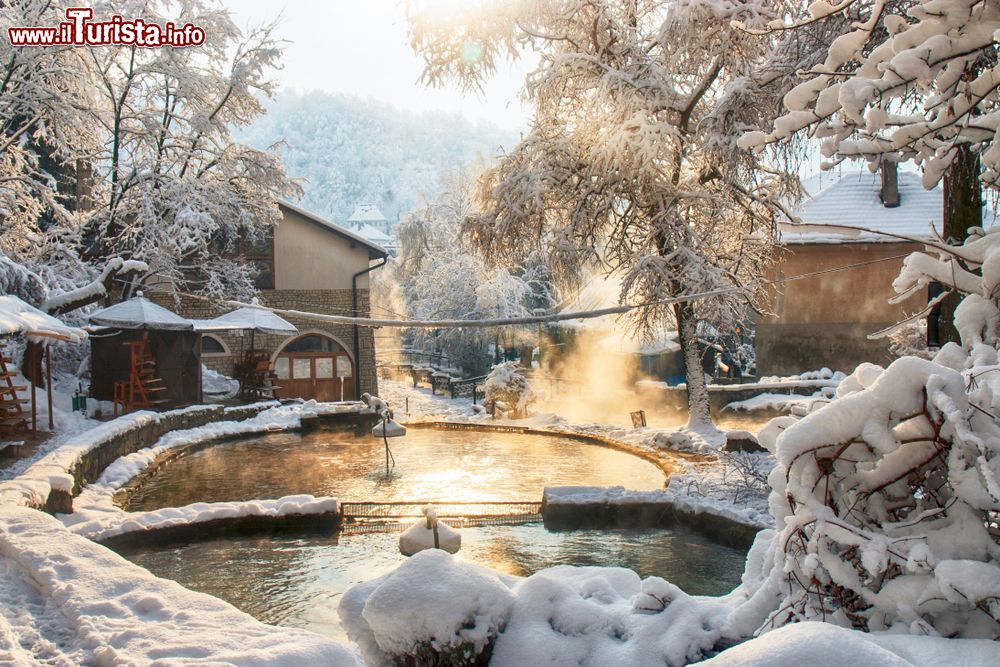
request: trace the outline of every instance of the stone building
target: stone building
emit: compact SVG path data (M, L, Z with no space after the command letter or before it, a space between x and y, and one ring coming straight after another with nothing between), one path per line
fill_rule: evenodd
M760 375L787 375L825 367L850 373L860 363L866 361L884 365L890 361L887 339L869 340L867 335L883 329L926 307L927 293L917 294L897 305L888 302L895 294L890 284L898 274L905 256L924 247L918 242L863 232L847 234L815 228L799 230L787 223L780 226L776 261L770 279L777 281L769 299L770 314L757 319L755 344L757 365ZM829 224L860 227L918 239L929 239L942 225L942 188L923 189L919 173L893 170L885 176L859 171L820 175L803 183L810 196L795 211L804 224Z
M237 251L258 267L257 285L261 304L270 307L327 314L370 316L369 273L386 263L387 251L355 233L289 203L280 201L282 220L270 237L255 243L241 243ZM323 400L356 399L363 392L377 394L374 335L371 328L281 315L300 330L297 334L285 337L256 333L254 337L254 349L268 351L282 390L278 396ZM202 336L202 363L212 369L232 377L235 365L250 344L250 333L207 333ZM181 296L179 305L167 296L166 301L184 316L193 319L211 319L225 312L203 301Z

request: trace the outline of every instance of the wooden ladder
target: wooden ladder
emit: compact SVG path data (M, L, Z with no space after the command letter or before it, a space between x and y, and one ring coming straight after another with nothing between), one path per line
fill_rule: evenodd
M14 385L15 373L7 366L13 359L6 355L4 347L4 342L0 339L0 431L25 432L29 429L29 416L22 406L30 401L26 398L19 398L18 392L28 390L27 385Z
M144 333L140 340L122 343L129 348L130 358L130 367L129 378L127 382L116 382L114 386L114 413L117 417L120 404L124 413L130 412L142 408L148 408L167 403L168 399L160 399L154 398L156 394L166 390L163 380L156 376L155 361L149 350L148 341L148 334Z

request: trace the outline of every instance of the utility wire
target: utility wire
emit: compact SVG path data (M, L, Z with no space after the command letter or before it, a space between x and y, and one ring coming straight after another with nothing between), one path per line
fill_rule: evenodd
M441 320L399 319L386 319L325 314L264 306L259 304L249 304L233 300L214 301L210 298L188 293L181 294L193 299L235 307L256 307L284 316L334 323L366 327L407 328L482 328L548 323L579 319L590 319L612 315L620 315L636 309L657 305L668 305L725 295L742 291L742 287L728 287L704 292L668 298L645 304L626 304L612 307L573 312L565 312L510 318L501 318L477 320L445 319ZM772 284L780 284L881 263L907 257L910 253L898 255L791 276L768 282ZM172 292L159 290L167 295Z

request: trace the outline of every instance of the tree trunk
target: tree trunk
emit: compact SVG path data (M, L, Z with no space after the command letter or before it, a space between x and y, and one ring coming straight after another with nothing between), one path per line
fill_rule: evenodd
M954 160L948 168L943 181L943 238L950 243L962 243L967 237L969 228L982 226L982 197L980 175L981 167L979 154L970 149L967 144L960 144ZM942 302L939 314L939 331L940 343L952 342L961 343L957 331L954 326L954 312L963 297L957 293L953 293Z
M675 305L674 309L678 327L679 337L685 368L687 387L689 415L688 426L694 429L707 425L714 427L711 419L709 397L702 366L696 330L697 324L693 308L690 304L683 303Z

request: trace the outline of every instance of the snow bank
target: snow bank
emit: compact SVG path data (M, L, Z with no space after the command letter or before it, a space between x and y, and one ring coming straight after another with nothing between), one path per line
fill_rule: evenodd
M239 392L239 381L235 379L215 371L202 364L202 388L203 392L209 399L222 400L234 398Z
M836 388L828 387L823 391L817 392L810 396L805 396L794 394L763 393L745 400L731 402L725 406L724 410L750 412L760 410L774 410L786 412L796 406L803 405L809 410L813 404L828 402Z
M334 667L358 667L359 663L350 651L338 643L309 632L266 625L213 596L193 592L173 582L157 578L101 546L66 530L59 522L45 514L25 507L0 507L0 556L11 560L46 599L47 608L58 608L58 618L68 626L63 633L79 644L84 664L116 665L133 664L156 665L224 664L243 667L323 665ZM19 604L17 600L2 599L3 606Z
M293 495L274 500L260 500L206 503L196 503L181 507L174 507L142 512L127 512L110 507L88 507L79 510L70 515L62 515L62 519L72 532L95 541L103 541L122 534L198 524L217 520L250 517L283 517L328 514L336 514L338 510L337 499L329 497L315 497L311 495Z
M996 664L998 647L995 642L984 640L947 639L928 637L891 635L879 633L868 634L820 622L803 622L788 625L727 650L712 659L697 663L697 667L787 667L793 665L808 665L812 667L842 667L846 665L890 667L940 667L944 665L961 665L965 667L983 667Z
M369 665L391 664L405 656L420 656L426 660L434 654L449 655L453 661L444 664L479 664L475 659L488 649L508 619L514 598L506 579L484 567L458 560L441 550L431 549L416 554L393 572L373 581L353 587L345 595L338 610L349 637L358 644Z

